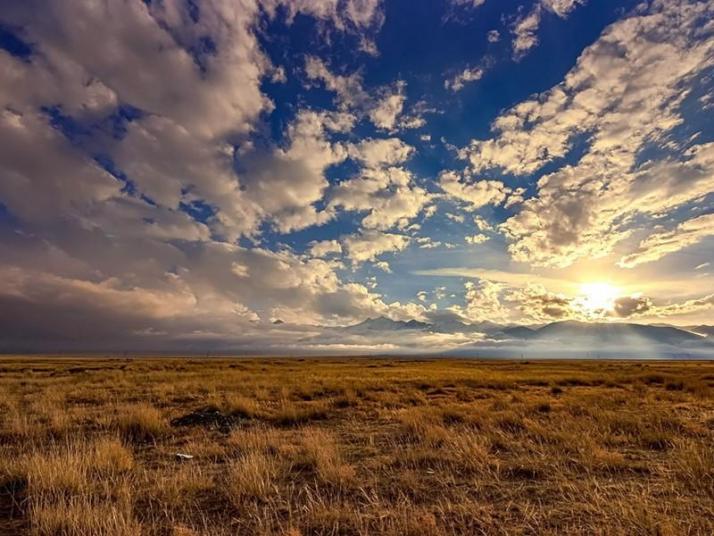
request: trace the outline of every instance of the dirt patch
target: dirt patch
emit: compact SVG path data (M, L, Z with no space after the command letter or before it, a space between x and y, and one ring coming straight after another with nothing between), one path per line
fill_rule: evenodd
M209 428L215 428L224 433L228 433L233 428L239 425L245 419L236 415L227 414L222 412L216 407L209 406L192 411L182 416L172 419L170 423L172 427L195 426L203 426Z

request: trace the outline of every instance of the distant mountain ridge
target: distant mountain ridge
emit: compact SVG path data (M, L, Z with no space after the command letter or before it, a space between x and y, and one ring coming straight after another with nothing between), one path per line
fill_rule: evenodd
M425 330L431 327L430 324L414 320L404 321L397 321L384 317L369 318L360 323L344 328L352 332L388 331L417 330Z
M670 345L675 346L700 343L711 344L712 339L705 336L714 332L710 326L699 326L690 330L667 325L651 325L631 323L605 322L556 321L540 327L533 327L518 325L503 325L487 322L467 324L453 318L437 320L432 323L413 320L407 321L394 320L384 317L368 319L358 324L344 328L347 332L359 334L418 331L440 333L482 333L495 340L538 341L547 341L585 345L596 347L602 345Z
M548 324L535 331L534 335L537 339L560 340L564 339L571 340L594 339L605 342L629 342L633 339L645 340L663 344L678 344L696 341L700 341L702 337L692 332L670 326L658 326L628 323L590 323L574 321L563 321Z
M714 338L714 326L706 325L700 325L696 326L688 326L687 330L710 338Z

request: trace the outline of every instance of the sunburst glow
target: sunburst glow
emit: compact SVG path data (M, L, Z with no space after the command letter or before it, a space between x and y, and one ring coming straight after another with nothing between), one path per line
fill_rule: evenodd
M586 313L600 313L612 311L614 309L616 300L620 294L620 290L615 286L606 282L592 282L582 284L580 288L579 305Z

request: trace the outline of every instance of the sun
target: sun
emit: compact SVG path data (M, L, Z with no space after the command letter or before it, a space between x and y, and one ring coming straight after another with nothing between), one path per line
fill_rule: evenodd
M614 310L615 303L620 294L620 290L615 286L609 283L603 282L589 282L581 285L578 303L584 312L592 314L605 313Z

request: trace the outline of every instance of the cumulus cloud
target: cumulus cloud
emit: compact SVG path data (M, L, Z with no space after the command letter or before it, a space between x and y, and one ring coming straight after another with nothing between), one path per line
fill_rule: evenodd
M584 256L597 257L607 255L617 243L629 236L628 217L636 213L661 214L700 197L713 188L710 144L695 145L686 151L681 159L638 163L637 155L646 144L663 140L667 132L682 122L679 108L687 93L681 89L712 65L713 42L710 29L700 27L699 21L714 15L712 4L681 0L677 2L655 2L652 7L615 23L592 45L585 50L563 82L536 98L522 102L496 119L492 125L496 136L486 141L476 140L461 151L461 156L468 159L474 173L495 167L516 175L531 175L548 163L567 156L578 136L588 136L588 149L577 162L542 176L538 181L538 193L521 204L520 211L500 227L513 241L509 249L514 259L539 265L566 266Z
M347 256L353 263L358 264L367 261L375 261L377 257L385 253L404 250L408 245L410 241L409 237L404 235L392 233L386 233L378 231L365 231L358 234L348 236L343 241Z
M415 171L424 163L397 133L425 126L424 115L437 112L429 101L409 102L420 85L398 79L366 89L367 65L348 70L310 55L299 65L273 65L256 34L278 17L289 25L300 14L313 18L326 46L341 31L355 44L355 53L377 54L373 38L385 19L378 0L206 0L195 13L184 0L80 3L30 0L4 5L0 21L30 45L29 59L0 50L0 259L0 324L17 345L61 341L68 347L165 349L211 347L273 350L302 346L318 351L408 347L406 340L373 341L329 335L323 326L341 326L379 315L397 319L427 318L425 293L413 303L393 301L380 288L400 252L435 257L455 247L430 218L441 201L458 205L457 222L482 207L500 206L494 214L512 214L502 226L477 215L466 241L476 244L501 231L510 241L514 260L561 267L582 257L603 255L645 226L655 230L632 251L622 251L624 265L638 265L702 241L713 222L690 209L714 190L714 144L671 139L670 132L684 121L680 110L689 83L712 66L712 52L711 3L658 1L610 27L583 55L561 84L508 110L494 120L492 139L474 141L458 153L468 162L467 170L440 173L436 187ZM477 278L464 288L464 303L447 312L465 320L539 321L578 316L568 298L552 293L552 281L532 273L502 276L495 270L464 273L460 276ZM711 295L674 300L634 297L617 299L615 314L623 318L693 314L711 308ZM295 77L330 90L335 99L324 110L309 99L273 103L264 93L291 77L279 90L291 92ZM581 1L541 0L538 14L566 17ZM453 347L469 339L424 335L411 348ZM454 92L483 74L470 66L445 84ZM534 188L505 175L535 176L550 163ZM560 166L576 144L585 143L585 155ZM278 236L325 224L313 235ZM430 141L429 133L405 133L405 140ZM458 300L442 288L433 299ZM365 271L377 277L351 281ZM666 147L666 156L644 150ZM653 225L669 221L667 231Z
M498 205L504 202L511 191L511 189L505 186L502 182L493 180L480 180L472 181L454 171L443 171L439 177L439 185L445 193L454 198L467 204L470 210L475 210L483 206L491 204Z
M475 235L467 236L465 237L465 241L469 244L473 245L477 245L485 242L489 240L489 236L482 234L477 234Z
M493 231L493 226L483 217L479 215L473 216L474 223L477 229L481 231Z
M349 75L344 75L334 74L322 60L314 56L307 56L305 63L305 71L308 79L321 81L327 89L335 93L337 97L339 105L344 109L363 106L371 99L363 88L362 76L359 72L355 72Z
M381 97L373 108L369 112L369 116L374 125L379 128L391 132L396 129L398 119L403 110L406 98L404 94L405 84L400 81L391 88L385 89Z
M541 4L537 4L536 7L524 16L518 18L514 24L512 30L514 38L512 44L514 58L519 59L523 57L527 51L536 46L538 42L537 34L536 33L540 25L542 14Z
M642 296L624 296L616 299L614 305L614 311L617 316L624 317L629 317L635 315L640 315L649 311L652 307L652 302L649 298Z
M454 92L460 91L468 83L475 81L480 80L484 74L483 69L476 67L472 68L467 68L462 71L450 79L445 80L444 87Z
M376 89L373 93L368 93L364 88L362 75L358 70L348 75L333 73L322 60L313 56L307 56L305 63L305 72L308 80L319 81L329 90L335 93L338 106L342 109L368 118L374 126L381 130L393 133L399 130L421 128L425 123L423 116L424 111L417 102L410 113L405 113L406 94L405 96L406 83L401 80Z
M412 149L401 143L339 143L331 137L351 130L355 117L348 113L299 110L285 129L282 144L272 146L249 141L260 115L273 107L260 88L262 78L284 79L263 53L253 30L261 9L274 17L278 2L202 2L199 16L191 17L184 2L160 2L104 3L70 7L60 2L25 2L4 8L0 18L33 45L31 62L0 51L4 75L0 85L0 134L8 141L0 146L2 211L10 213L14 227L0 229L0 255L3 259L0 293L1 309L20 313L2 315L2 327L15 333L13 344L64 341L66 347L165 348L224 342L247 348L284 344L296 334L264 326L272 317L307 324L342 324L384 314L403 317L421 314L410 303L387 303L361 283L344 283L337 273L342 246L337 240L312 244L309 255L234 245L239 236L255 236L264 221L283 232L328 220L334 214L317 206L327 187L325 168L351 157L376 170L407 159ZM350 32L382 23L378 2L350 0L319 8L316 3L287 3L288 18L301 11ZM377 237L375 250L351 240L348 252L358 260L405 248L408 237ZM74 140L62 130L71 123L96 130ZM110 121L118 125L115 133L96 128ZM40 9L48 18L33 16Z
M386 166L391 166L405 162L414 152L414 148L404 142L398 138L393 138L373 139L369 138L363 140L357 144L352 145L347 149L351 157L361 162L368 168L374 169Z
M393 227L406 228L432 198L425 190L415 185L410 172L400 167L390 167L383 169L366 169L357 177L343 182L334 188L330 194L328 207L333 208L338 207L350 211L362 211L367 212L361 223L365 228L386 230Z
M539 0L529 12L517 18L513 25L512 30L514 38L512 44L514 59L519 60L524 57L527 52L538 44L538 38L537 33L540 26L544 11L549 11L561 18L565 18L579 5L585 4L586 0Z
M310 244L310 255L317 258L323 258L333 254L342 254L342 246L338 240L324 240L322 241L315 241Z
M278 7L286 9L289 22L299 13L308 14L318 19L330 22L334 28L344 31L357 31L381 26L384 20L384 15L381 8L381 0L262 0L260 5L274 16ZM324 29L329 32L330 27Z
M450 0L451 3L458 6L479 7L483 5L484 4L486 0Z
M321 199L329 183L324 175L325 169L348 158L348 150L343 144L330 142L328 132L350 130L353 119L347 114L306 110L300 112L286 132L289 143L286 147L277 147L266 153L259 151L247 153L240 161L239 175L243 183L241 193L263 212L280 232L287 232L328 221L333 215L328 212L319 212L314 205Z
M714 294L710 294L699 297L657 306L650 309L653 316L664 317L684 315L688 315L699 312L708 310L714 308Z
M674 229L667 231L663 230L652 234L640 243L637 251L622 258L618 264L623 267L630 268L645 263L655 261L669 254L680 250L697 243L709 236L714 236L714 214L708 214L687 220L678 224Z
M262 51L253 29L261 11L277 17L279 5L287 9L288 21L300 11L330 23L340 31L355 31L381 24L380 3L368 0L321 3L242 0L238 2L215 0L201 4L200 14L192 16L184 2L112 3L72 8L60 2L26 2L8 7L1 16L4 22L20 30L27 40L37 44L32 63L0 52L0 61L9 76L4 78L0 90L6 128L14 123L20 142L39 146L68 143L36 110L61 103L58 113L82 120L120 113L119 104L135 109L119 137L91 134L87 147L77 144L57 156L66 166L45 158L55 173L32 171L31 177L17 152L15 176L26 176L28 187L40 190L38 181L58 180L67 186L59 196L46 189L49 199L81 195L85 200L71 200L74 208L86 205L91 183L104 180L106 187L96 191L96 203L104 202L111 187L141 197L162 208L178 211L182 205L201 202L215 212L208 223L216 233L229 239L254 234L263 220L270 219L275 227L285 231L325 222L331 214L319 214L312 206L324 189L323 169L345 158L343 147L326 142L326 131L347 129L350 118L345 114L300 113L288 130L291 146L252 154L246 137L253 132L260 114L273 108L271 102L261 91L260 80L277 72ZM239 142L241 174L235 174L233 150ZM268 196L258 183L271 184L282 196ZM112 166L114 176L126 177L127 187L101 168ZM18 214L31 209L13 201L13 211ZM97 152L105 156L101 167L93 161ZM67 169L68 158L73 158L78 172ZM33 16L41 9L48 17ZM15 198L21 192L13 187Z

